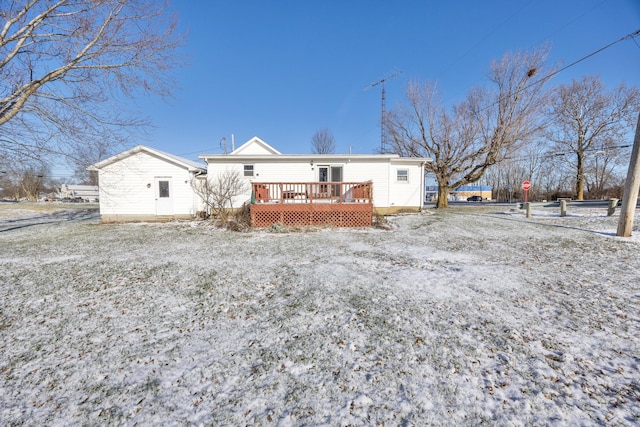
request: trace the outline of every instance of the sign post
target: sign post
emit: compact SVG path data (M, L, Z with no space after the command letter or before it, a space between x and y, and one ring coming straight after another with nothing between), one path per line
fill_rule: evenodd
M528 201L528 192L531 187L531 183L528 181L524 181L522 184L522 188L524 191L524 203L527 203Z

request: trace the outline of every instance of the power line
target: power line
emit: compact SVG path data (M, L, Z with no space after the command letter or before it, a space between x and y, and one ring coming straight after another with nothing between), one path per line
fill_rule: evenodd
M518 94L534 86L552 78L554 76L603 51L622 41L630 39L635 40L635 36L640 36L640 29L639 29L615 41L610 43L607 45L594 51L564 67L550 73L512 93L514 94ZM497 105L504 97L503 97L479 110L484 111L493 106ZM528 71L531 73L535 73L535 69Z
M456 63L478 47L483 42L494 33L530 5L534 1L529 1L517 10L506 19L493 28L487 35L477 42L470 48L468 50L453 61L442 71L437 74L437 76L441 75L450 69ZM577 16L573 19L560 26L537 42L539 44L547 40L552 36L558 33L570 25L578 21L604 4L611 0L602 0L601 2ZM453 95L447 99L449 99L453 99Z
M549 33L541 40L538 42L540 43L559 33L561 31L566 28L570 25L581 20L584 17L603 5L604 4L609 2L611 0L604 0L599 3L595 5L590 9L585 10L585 11L571 20L562 25L550 33Z
M204 152L213 151L217 150L219 148L212 148L210 149L209 148L205 149L191 152L176 154L179 156L185 156L193 154L200 154Z
M544 153L537 157L541 159L555 158L573 154L575 154L575 151L566 150L568 151L559 151ZM590 151L601 152L608 151L618 149L628 148L632 146L632 144L623 144L625 145L620 145L604 147L590 148L581 151L585 152L592 152ZM506 157L502 160L517 160L515 161L531 159L536 156L524 155L518 155L520 156Z
M494 106L499 104L507 96L518 94L536 85L540 84L556 75L601 52L611 47L620 42L631 39L635 41L635 37L640 36L640 29L626 35L615 41L610 43L603 47L596 50L573 62L568 65L550 73L527 85L517 90L512 93L499 98L495 101L482 108L479 109L479 112L483 112ZM532 77L537 70L533 69L528 71ZM458 123L461 119L457 119L451 123L454 124Z
M523 10L531 4L534 0L530 0L504 20L496 26L490 31L484 37L480 39L470 48L451 62L451 63L438 74L439 75L443 74L450 70L453 66L463 58L476 49L490 37L494 34L502 27L510 21Z
M573 66L605 50L622 41L626 40L631 39L635 41L635 37L640 35L640 29L637 30L625 36L601 48L596 50L564 67L561 68L553 72L531 84L522 89L522 91L536 84L548 79Z

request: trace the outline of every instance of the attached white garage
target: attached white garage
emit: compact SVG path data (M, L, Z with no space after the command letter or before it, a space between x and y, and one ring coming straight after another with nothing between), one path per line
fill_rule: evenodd
M206 174L206 166L202 164L141 145L140 145L93 165L88 169L98 171L99 181L100 213L104 222L121 221L145 221L193 218L202 207L201 199L192 190L191 181L194 176Z

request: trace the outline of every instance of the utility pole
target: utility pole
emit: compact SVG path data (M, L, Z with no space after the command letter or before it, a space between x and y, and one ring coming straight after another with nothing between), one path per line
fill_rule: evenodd
M386 153L387 149L386 115L386 102L385 81L389 80L399 75L403 72L399 70L379 80L364 88L365 91L376 86L382 85L381 98L381 140L380 153Z
M624 237L630 237L632 233L635 211L637 204L638 196L640 188L640 114L639 114L631 157L625 184L621 211L617 231L617 236Z

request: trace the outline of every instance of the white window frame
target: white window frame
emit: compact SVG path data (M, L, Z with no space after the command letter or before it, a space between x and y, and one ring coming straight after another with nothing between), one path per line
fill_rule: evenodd
M253 164L243 164L243 176L249 178L251 178L255 176L255 165ZM250 174L247 173L251 172L250 173Z
M396 172L396 182L407 183L409 182L409 169L397 169Z

